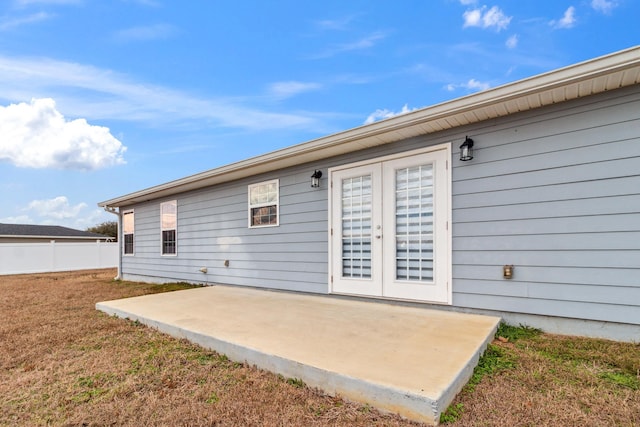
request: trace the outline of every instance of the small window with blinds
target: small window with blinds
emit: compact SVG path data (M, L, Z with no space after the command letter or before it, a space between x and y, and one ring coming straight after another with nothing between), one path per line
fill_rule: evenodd
M123 227L123 255L134 255L134 229L135 225L134 216L134 210L123 211L122 219Z
M279 226L279 179L270 181L254 184L248 186L248 204L249 228L253 228L275 226Z
M161 255L177 255L177 201L175 200L161 203Z

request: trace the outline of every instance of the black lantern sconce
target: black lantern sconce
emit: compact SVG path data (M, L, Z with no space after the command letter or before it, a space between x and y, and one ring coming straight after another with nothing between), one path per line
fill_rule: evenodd
M473 159L473 149L474 141L467 136L465 140L461 146L460 147L460 160L463 161L468 161L472 159Z
M318 170L315 170L311 177L311 186L312 188L316 188L320 187L320 179L322 176L322 171Z
M507 279L511 279L513 278L514 270L514 266L512 265L504 265L503 268L503 278Z

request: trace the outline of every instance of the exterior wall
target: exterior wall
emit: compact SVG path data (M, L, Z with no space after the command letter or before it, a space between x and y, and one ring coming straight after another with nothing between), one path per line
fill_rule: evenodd
M135 206L134 256L124 256L122 270L125 278L158 281L182 280L192 282L219 283L326 293L328 262L326 180L321 189L310 189L310 175L314 172L305 166L284 171L188 193L170 199L177 199L178 211L177 238L177 256L160 256L160 245L160 200ZM280 225L276 227L248 228L248 205L247 186L274 178L280 179ZM209 271L205 274L199 271L203 266ZM229 260L229 266L225 268L224 261Z
M66 271L90 269L112 268L118 266L118 243L107 243L98 241L90 242L60 242L38 243L0 243L0 275Z
M152 281L178 280L264 287L326 294L328 287L327 168L418 148L454 141L452 198L453 206L453 306L458 309L478 309L636 324L640 324L640 138L640 85L562 104L418 138L414 138L268 174L171 197L178 200L178 256L160 256L160 199L135 206L135 257L124 256L122 270L125 278ZM248 229L247 184L280 178L280 227ZM457 147L467 134L475 140L475 159L462 163L457 158ZM321 188L310 189L310 176L315 168L324 171ZM502 279L502 268L506 263L516 266L513 280ZM207 266L207 274L198 270Z
M475 159L456 168L453 173L453 246L454 306L625 323L640 324L640 159L640 86L626 89L513 118L496 126L485 126L473 133L479 149ZM501 278L503 264L515 264L514 278L508 281Z

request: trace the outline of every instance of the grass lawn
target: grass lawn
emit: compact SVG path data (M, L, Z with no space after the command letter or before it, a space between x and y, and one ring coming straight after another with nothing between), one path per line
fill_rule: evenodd
M9 276L0 276L0 425L102 426L106 425L157 426L412 426L419 425L389 414L382 414L367 406L343 401L308 388L298 380L284 378L228 359L224 356L167 336L137 323L108 316L94 309L95 302L179 289L181 285L165 286L113 281L114 269L78 272ZM442 419L444 424L454 426L640 426L640 345L548 335L529 329L503 326L499 332L503 341L496 339L489 348L470 383L458 396Z

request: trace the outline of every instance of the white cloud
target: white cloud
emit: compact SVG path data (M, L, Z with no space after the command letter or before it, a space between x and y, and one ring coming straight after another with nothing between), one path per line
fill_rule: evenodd
M176 27L166 24L157 24L155 25L134 27L118 31L114 34L114 38L118 41L122 42L131 41L148 41L152 40L165 39L170 37L177 32Z
M364 124L370 124L376 121L386 119L403 114L409 113L409 112L417 110L417 108L409 109L406 103L399 112L395 112L385 109L378 109L369 115L364 122Z
M495 27L499 30L504 29L508 26L512 18L513 17L507 17L496 5L486 12L483 16L483 28Z
M618 4L616 1L600 0L592 0L591 3L591 7L595 10L602 13L606 14L610 14L614 8L618 6Z
M360 39L354 42L341 45L339 49L343 52L348 51L366 49L374 46L378 40L382 40L386 37L383 33L378 32L365 37Z
M464 83L458 84L448 84L445 88L449 91L453 91L460 88L466 89L470 91L483 91L488 89L491 87L489 83L481 82L473 78Z
M50 97L55 99L68 115L104 120L108 119L143 122L158 127L174 126L178 123L198 124L202 126L223 126L253 130L302 128L308 130L326 130L319 119L321 115L307 114L275 113L241 105L238 100L200 97L169 88L131 80L128 76L92 66L43 58L13 58L0 55L0 99L17 102L34 97Z
M2 223L9 224L33 224L34 222L32 218L27 215L17 215L19 216L14 216L2 218L0 218L0 222Z
M154 0L127 0L133 3L136 3L144 6L155 7L160 7L161 5L160 3Z
M274 83L269 86L269 93L277 99L283 99L292 97L302 93L317 90L321 88L321 84L310 82L288 81L286 82L278 82Z
M73 218L77 217L80 212L87 207L86 203L82 202L75 205L70 205L68 198L65 196L59 196L51 199L39 200L32 200L25 209L22 210L32 212L41 217L50 218L58 220Z
M476 4L477 2L477 0L459 0L460 4L465 5L469 5Z
M20 6L26 6L34 4L57 5L68 5L81 4L83 0L16 0L16 4Z
M517 34L514 34L508 38L505 44L509 49L513 49L517 47L519 40L519 38Z
M472 10L468 10L463 13L464 22L463 27L470 27L481 26L482 10L480 9L474 9Z
M339 44L328 49L321 53L311 56L311 59L321 59L331 57L341 53L364 50L374 47L377 43L377 42L386 38L386 34L380 32L376 32L349 43Z
M334 19L320 20L315 23L317 27L323 30L342 31L347 30L354 18L354 16L347 16L342 18Z
M571 6L564 12L563 17L559 20L552 20L550 23L551 26L555 28L561 28L565 29L572 28L576 22L575 13L575 7Z
M67 121L61 113L57 111L54 100L50 99L35 99L28 103L12 104L6 107L0 107L0 160L6 160L20 167L92 170L124 163L122 156L126 148L116 138L111 135L108 128L88 124L84 118Z
M65 226L77 229L83 230L106 221L113 221L115 217L98 208L87 211L88 205L83 202L72 204L66 196L59 196L49 199L34 200L28 203L27 206L21 209L22 214L3 218L0 218L0 222L14 224L41 224Z
M470 79L463 87L472 90L482 91L486 90L490 88L490 84L485 82L481 82L474 79Z
M499 31L507 28L512 18L511 16L506 16L502 10L497 6L494 6L487 10L487 6L481 6L483 7L464 11L463 16L464 22L463 27L478 27L486 29L492 27Z
M84 230L107 221L114 221L116 217L111 214L106 213L103 209L96 208L86 213L80 213L74 218L70 219L67 226L77 229Z
M39 12L27 16L19 17L7 18L5 17L0 19L0 31L7 31L20 26L40 22L51 18L53 16L45 12Z

